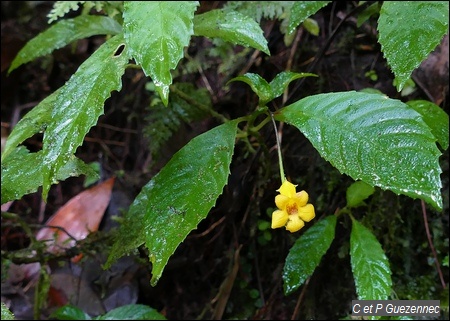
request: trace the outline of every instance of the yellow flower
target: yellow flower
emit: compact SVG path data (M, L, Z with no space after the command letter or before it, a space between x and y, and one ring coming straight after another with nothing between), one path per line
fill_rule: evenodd
M296 185L293 184L286 180L285 180L279 189L277 190L280 194L275 197L275 202L278 209L273 212L272 217L272 224L271 226L273 229L285 226L287 230L293 233L301 229L306 224L303 222L310 222L315 216L314 205L307 203L309 196L305 191L296 192Z

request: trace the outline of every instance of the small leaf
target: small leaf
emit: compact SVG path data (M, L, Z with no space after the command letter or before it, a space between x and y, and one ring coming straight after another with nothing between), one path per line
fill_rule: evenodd
M357 19L357 28L358 28L372 16L372 15L379 14L380 10L380 3L378 2L376 2L370 5L360 13L358 14Z
M1 302L1 320L15 320L13 313L10 311L4 302Z
M351 264L354 277L357 295L359 300L387 300L391 294L392 288L391 271L389 266L389 262L380 244L374 235L363 225L354 219L352 219L352 228L350 240L350 246Z
M292 33L304 20L314 14L320 9L332 1L295 1L293 6L291 10L289 22L287 30L288 34Z
M269 101L274 99L282 95L287 88L290 83L295 80L298 79L306 77L317 77L317 75L315 74L309 73L305 73L287 72L283 71L283 72L277 74L274 79L270 82L270 86L272 90L272 96L270 100Z
M320 31L320 28L316 20L309 18L308 18L304 20L302 25L308 32L315 36L318 36Z
M430 127L431 131L436 138L442 149L446 150L449 145L449 116L442 108L435 104L429 101L423 100L413 100L407 102L407 106L408 105L421 115L426 124Z
M37 58L48 54L57 49L61 48L74 41L96 35L115 35L120 33L122 28L119 23L110 17L97 15L82 15L75 18L60 20L52 26L29 41L19 52L11 64L8 73L15 69L21 65L29 62Z
M152 285L156 285L169 258L184 239L207 215L221 193L227 181L237 128L237 121L230 121L196 137L175 154L159 173L144 187L132 204L118 232L117 239L113 246L105 267L111 266L112 262L144 243L149 250L152 267Z
M167 320L166 317L159 313L155 309L145 305L141 304L131 304L123 306L114 309L101 316L94 318L94 320Z
M10 153L1 163L1 173L2 177L1 184L1 203L3 204L9 201L19 199L24 195L35 192L43 185L43 178L42 174L43 168L42 157L43 159L42 151L35 153L29 153L27 149L23 146L19 146ZM75 158L75 156L71 156L64 166L60 168L53 178L52 183L56 183L69 177L74 176L78 176L84 174L90 177L96 177L97 175L90 167L79 159Z
M227 11L220 9L216 9L194 16L194 34L197 36L203 36L211 38L220 38L225 41L247 47L252 47L261 51L270 56L270 52L267 45L267 41L264 37L261 27L251 18L236 11Z
M227 84L231 82L237 81L241 81L247 83L251 88L259 97L259 105L264 106L268 102L273 99L274 94L271 87L267 81L257 74L251 73L246 73L246 74L233 78L227 82Z
M69 304L58 308L54 311L51 313L50 318L54 318L58 320L91 320L91 317L81 309L75 306L73 306Z
M445 34L448 33L449 5L448 1L385 1L382 5L378 22L379 42L385 57L397 80L397 91L401 91L406 82L410 78L411 74L440 42Z
M375 191L374 187L362 181L358 181L351 184L349 188L347 189L346 193L347 207L356 207L361 205L365 199L372 195Z
M409 197L422 199L434 206L437 210L442 210L442 199L439 157L441 153L437 147L435 138L419 114L401 101L388 98L382 95L359 92L345 92L314 95L300 100L282 109L273 115L277 120L289 123L297 127L311 142L321 155L342 173L349 175L355 180L361 180L373 186L378 186Z
M78 147L82 144L85 136L103 112L104 103L113 90L121 91L121 79L129 59L122 35L117 35L110 39L96 50L80 67L64 86L56 97L52 113L52 120L48 125L44 134L43 145L43 198L46 199L51 183L59 170L75 152Z
M137 63L141 65L143 70L146 75L151 77L164 104L168 106L169 86L172 82L171 69L175 69L179 61L184 55L184 47L188 46L193 33L193 23L194 13L199 3L197 1L124 1L124 30L125 38L131 54Z
M329 248L335 236L336 216L331 215L312 226L301 236L297 240L291 249L286 259L283 271L284 288L284 292L286 295L290 294L301 286L309 276L311 276L314 271Z

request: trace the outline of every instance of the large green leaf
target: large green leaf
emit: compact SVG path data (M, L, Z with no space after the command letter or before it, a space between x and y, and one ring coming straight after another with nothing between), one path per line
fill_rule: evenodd
M408 105L420 114L421 114L425 122L430 128L432 132L436 138L441 147L445 150L449 147L449 116L442 108L435 104L429 101L423 100L413 100L407 102L407 106Z
M227 181L237 128L237 121L230 121L196 137L175 154L159 173L144 187L131 206L119 231L116 242L113 246L106 266L110 266L118 258L145 243L149 251L150 259L153 265L151 282L154 286L159 279L166 264L178 246L192 230L196 228L200 221L205 218L221 193Z
M104 34L111 35L115 35L120 33L122 29L120 24L110 17L95 15L84 15L71 19L67 19L61 20L29 41L19 52L11 64L8 73L15 69L21 65L29 62L37 58L48 54L55 50L63 47L76 40L83 39L95 35L100 35Z
M122 35L117 35L110 39L95 51L79 68L64 86L56 98L52 112L52 120L48 125L44 134L43 145L44 178L43 183L43 197L46 198L51 183L54 179L55 174L72 156L83 141L90 128L95 125L99 117L103 112L104 103L113 90L121 91L121 77L129 60L128 53Z
M270 52L267 45L267 41L264 37L261 27L251 18L236 11L228 11L217 9L218 10L213 10L194 16L194 34L197 36L203 36L211 38L220 38L225 41L247 47L252 47L270 55Z
M42 174L43 168L42 157L43 159L42 151L35 153L29 153L25 146L20 146L15 149L2 161L1 168L1 173L2 177L1 184L1 202L2 204L8 201L20 199L24 195L35 192L43 185L43 178ZM98 176L92 168L72 155L65 164L61 167L53 178L52 183L56 183L72 176L77 176L85 174L91 177L96 177Z
M448 1L385 1L381 7L380 14L378 21L379 42L385 57L397 80L397 90L401 91L408 80L411 74L439 43L443 37L448 31L449 9L449 5Z
M2 160L8 156L12 150L26 139L37 133L44 131L47 126L51 121L51 115L53 107L61 89L61 88L43 100L23 117L14 127L13 131L9 135L6 142L4 150L1 157Z
M304 20L314 14L320 9L332 1L295 1L291 9L288 27L287 29L288 33L292 33Z
M352 223L352 228L350 240L350 247L351 263L357 294L359 300L387 300L391 293L392 287L391 273L388 260L380 244L374 235L367 228L353 218Z
M320 221L311 227L299 238L297 240L287 256L283 271L284 291L286 295L291 293L300 287L305 281L314 271L329 248L335 236L336 217L335 215L331 215Z
M390 99L382 95L351 91L351 92L320 94L307 97L284 108L274 115L277 120L284 121L297 127L311 142L321 155L342 173L349 175L355 180L361 180L371 185L390 190L396 193L422 199L441 211L442 203L439 157L441 153L437 147L435 138L421 116L410 107L398 100Z
M193 34L193 23L194 13L199 4L198 1L125 1L124 6L124 28L125 38L132 56L143 69L145 74L151 77L164 104L168 106L169 86L172 82L171 69L175 69L179 61L184 55L184 47L189 45L190 39Z

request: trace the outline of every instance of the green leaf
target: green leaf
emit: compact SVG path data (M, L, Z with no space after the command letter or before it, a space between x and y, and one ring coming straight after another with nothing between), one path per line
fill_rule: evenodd
M306 77L313 76L317 77L317 75L310 73L282 72L281 72L269 83L264 79L260 75L252 73L247 73L243 75L235 77L227 82L227 84L234 81L241 81L246 83L251 86L252 91L258 95L259 99L259 106L264 106L270 101L282 95L288 86L292 81L297 79Z
M449 5L448 1L385 1L382 5L378 22L379 42L386 59L397 80L397 91L401 91L406 82L410 77L412 73L429 54L440 42L443 37L448 31L449 9Z
M14 316L10 310L8 308L4 302L1 302L1 320L15 320Z
M7 156L21 143L28 138L39 132L43 132L51 121L51 115L53 107L61 90L61 88L43 100L23 117L14 127L7 139L3 153L1 157L2 161Z
M60 320L91 320L91 317L81 309L75 306L69 304L64 306L60 307L51 313L50 318Z
M352 183L349 187L346 192L347 207L357 207L364 203L363 202L363 201L374 193L375 190L374 187L362 181Z
M193 34L193 23L194 13L199 4L198 1L125 1L124 6L124 30L125 38L132 56L142 67L145 74L151 77L164 104L168 106L169 86L172 82L171 69L175 69L179 61L184 55L184 47L189 45L190 39Z
M220 38L225 41L247 47L252 47L261 51L270 56L270 52L267 44L267 40L264 38L263 31L259 25L255 20L236 11L227 11L220 9L216 9L194 16L194 34L197 36L203 36L211 38Z
M141 304L131 304L123 306L114 309L101 316L94 318L94 320L167 320L166 317L159 313L155 309L145 305Z
M286 295L290 294L301 286L309 276L311 276L314 271L329 248L335 236L336 216L331 215L312 226L300 237L297 240L291 249L288 255L283 269L284 291Z
M379 2L375 2L358 14L357 19L357 28L358 28L372 16L372 15L379 14L380 10L380 4Z
M233 78L227 82L227 84L231 82L237 81L241 81L248 84L251 88L253 92L257 94L259 98L259 106L263 106L272 99L273 95L272 89L268 82L258 74L250 73L246 73L246 74Z
M8 73L15 69L21 65L29 62L37 58L48 54L57 49L61 48L74 41L96 35L115 35L121 33L122 29L119 23L107 16L91 15L83 15L75 18L60 20L52 26L29 41L19 52L11 64Z
M426 124L430 127L431 131L436 138L442 149L446 150L449 145L449 116L442 108L435 104L429 101L423 100L413 100L406 103L421 115Z
M310 33L315 36L318 36L320 31L320 29L319 25L316 20L310 18L306 18L303 22L303 27Z
M309 77L317 77L317 75L315 74L309 73L305 73L287 72L283 71L283 72L277 74L274 79L270 82L270 86L272 90L272 96L269 101L274 99L282 95L287 88L290 83L295 80L300 78Z
M43 196L46 200L48 191L56 173L72 156L83 141L90 128L95 125L99 117L103 112L104 103L113 90L121 91L121 78L129 59L122 35L117 35L110 39L96 50L79 68L64 86L56 97L52 113L52 121L48 125L44 134L43 145L43 160L44 164L43 173Z
M131 206L119 231L116 242L113 246L105 267L109 266L118 258L145 243L149 251L152 264L152 285L156 285L167 262L178 246L208 213L215 203L227 181L237 128L237 121L230 121L196 137L175 154L159 173L144 187Z
M320 9L332 1L296 1L292 7L290 15L289 23L287 29L288 34L292 33L304 20L314 14Z
M389 266L389 262L379 242L370 230L354 219L352 219L352 228L350 240L350 250L352 271L354 277L357 295L359 300L387 300L391 293L392 280L391 279L391 271Z
M361 180L372 185L414 198L421 198L441 211L442 201L439 157L441 153L437 147L435 138L419 114L401 101L388 98L382 95L351 91L351 92L319 94L304 98L282 109L274 115L277 120L286 122L298 128L311 142L321 155L342 173L349 175L355 180Z
M35 192L43 185L43 178L42 173L43 169L42 158L43 158L42 151L35 153L31 153L23 146L19 146L10 153L1 163L1 173L2 177L1 184L1 203L3 204L8 201L20 199L24 195ZM52 183L56 183L69 177L74 176L78 176L84 174L90 177L98 177L94 170L88 165L76 158L72 155L65 164L61 167L53 178Z

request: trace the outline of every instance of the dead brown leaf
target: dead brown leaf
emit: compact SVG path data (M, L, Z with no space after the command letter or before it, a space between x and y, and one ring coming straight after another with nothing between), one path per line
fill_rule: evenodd
M40 229L36 236L36 240L48 240L48 251L52 253L56 253L66 248L73 247L77 241L84 239L91 232L97 231L106 209L110 201L111 194L115 179L113 177L105 181L80 193L72 198L63 206L47 221L46 226Z

